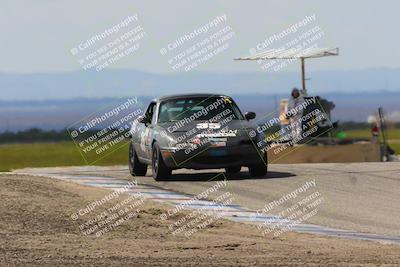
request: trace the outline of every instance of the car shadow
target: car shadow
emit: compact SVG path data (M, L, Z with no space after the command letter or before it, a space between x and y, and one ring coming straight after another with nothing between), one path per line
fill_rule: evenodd
M284 172L268 171L267 175L263 177L251 177L247 171L243 171L232 175L228 175L224 172L190 173L191 174L183 173L173 174L167 181L191 181L189 182L198 181L220 181L225 179L230 180L257 180L264 179L285 178L289 178L297 175L289 172Z

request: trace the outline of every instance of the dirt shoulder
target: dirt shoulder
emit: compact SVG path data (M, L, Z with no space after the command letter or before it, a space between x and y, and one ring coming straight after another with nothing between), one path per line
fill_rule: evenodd
M194 234L188 238L182 235L172 235L169 227L175 218L160 221L160 215L171 207L145 200L137 214L114 229L98 237L94 235L84 235L79 227L85 221L80 218L72 220L70 216L94 201L104 198L110 191L42 177L2 174L0 178L0 265L45 265L49 266L64 265L94 265L98 266L121 265L212 266L226 266L239 265L254 266L265 265L299 266L304 264L314 266L345 265L357 265L374 266L380 264L399 265L400 246L386 245L365 241L354 241L307 234L287 233L275 238L263 237L255 227L223 220L219 220ZM111 207L128 196L121 196L121 199L112 199L106 204Z

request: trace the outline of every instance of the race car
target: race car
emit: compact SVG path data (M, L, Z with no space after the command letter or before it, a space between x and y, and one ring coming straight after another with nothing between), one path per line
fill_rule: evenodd
M130 173L134 176L145 176L149 165L151 165L153 177L156 181L169 179L173 170L183 168L199 170L200 169L215 169L224 168L228 175L240 172L242 166L247 166L252 177L259 177L267 174L267 155L256 146L264 137L256 131L256 125L250 122L257 115L253 112L247 112L244 116L231 97L225 95L209 94L186 94L161 97L150 102L144 114L133 122L130 130L129 163Z

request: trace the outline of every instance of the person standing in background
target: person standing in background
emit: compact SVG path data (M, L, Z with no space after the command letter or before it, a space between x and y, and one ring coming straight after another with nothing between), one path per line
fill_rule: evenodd
M300 111L290 117L290 121L291 129L292 140L294 139L298 140L301 139L302 129L302 121L301 119L303 114L303 110ZM296 88L292 88L291 96L289 100L288 110L296 109L297 107L302 105L305 101L304 97L308 95L307 94L305 90L300 90Z
M377 124L377 123L373 122L375 123L372 123L371 130L372 137L371 142L374 143L378 143L379 141L379 128Z

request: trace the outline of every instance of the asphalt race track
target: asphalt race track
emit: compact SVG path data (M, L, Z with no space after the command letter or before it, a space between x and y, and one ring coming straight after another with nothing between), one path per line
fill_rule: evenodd
M137 181L144 186L149 194L155 194L154 199L174 204L173 199L185 198L189 199L188 195L195 195L206 191L219 181L227 179L225 187L219 191L228 192L234 196L234 200L230 207L242 212L232 216L234 220L239 221L243 211L253 211L243 222L255 221L262 222L262 215L258 216L254 211L260 210L290 194L296 192L297 196L282 202L267 212L275 215L283 210L292 207L300 200L316 192L324 201L318 205L316 214L302 223L309 225L318 225L317 233L327 233L333 229L346 230L347 235L355 233L362 239L364 234L369 238L369 234L377 235L379 241L384 241L387 237L390 242L400 244L400 162L391 162L387 163L362 163L292 164L274 164L269 166L269 174L265 177L256 179L249 176L246 168L242 168L241 173L228 177L220 170L204 171L182 170L174 171L170 181L157 182L152 179L150 169L146 177L136 177ZM132 179L126 166L104 167L92 167L70 167L23 169L14 172L40 175L76 181L89 185L100 186L90 181L98 179L104 188L114 180L116 184ZM347 236L339 232L336 236Z

